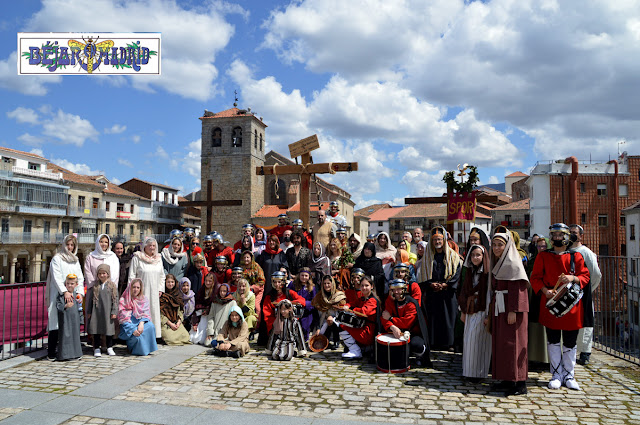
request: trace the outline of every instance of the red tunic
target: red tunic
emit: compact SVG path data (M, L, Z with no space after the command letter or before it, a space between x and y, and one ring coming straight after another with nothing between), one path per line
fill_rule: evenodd
M408 291L410 296L415 299L418 303L421 308L422 304L422 293L418 283L414 282L410 282L409 285Z
M294 303L298 303L304 305L306 304L306 300L302 297L292 290L288 290L288 298L285 293L279 294L277 298L273 301L271 294L265 296L263 304L262 315L267 327L267 331L270 332L272 328L275 321L275 314L276 306L272 303L278 303L286 298L290 299Z
M202 253L205 258L207 266L212 267L215 263L215 257L213 254L215 250L211 249L213 250L206 251L206 250L202 252Z
M222 284L223 283L227 283L231 281L232 274L232 270L228 267L227 269L221 272L218 271L214 269L211 273L214 273L216 277L218 283Z
M375 333L375 326L377 311L377 300L372 296L366 300L361 295L355 300L355 304L350 302L353 311L367 316L365 326L361 328L354 328L340 325L341 329L347 331L360 345L371 345L374 343Z
M292 230L292 226L290 225L286 225L284 226L277 226L270 231L269 233L277 236L280 242L282 242L282 237L285 231L288 230Z
M552 252L543 251L537 255L533 270L530 279L533 290L537 293L541 291L543 287L554 289L559 276L563 273L570 274L570 254L556 254ZM546 307L547 298L542 295L539 307L540 311L539 322L547 328L558 330L577 330L583 327L583 316L584 312L582 304L582 300L565 315L560 318L553 316ZM575 252L574 256L575 276L579 278L581 287L584 288L590 280L589 272L580 253Z
M232 248L230 247L226 247L226 246L221 250L217 250L219 249L215 248L211 251L213 258L214 262L217 256L225 256L227 259L229 265L233 264L234 258L234 253Z
M345 294L347 303L352 306L357 305L358 305L358 300L360 296L360 293L354 289L350 288L343 290Z
M412 334L421 335L420 326L418 319L416 306L412 302L406 301L405 305L398 306L395 300L388 296L385 303L385 310L389 312L392 316L390 320L387 320L381 317L381 322L382 326L386 331L390 332L390 327L394 325L401 329L403 331L409 330Z

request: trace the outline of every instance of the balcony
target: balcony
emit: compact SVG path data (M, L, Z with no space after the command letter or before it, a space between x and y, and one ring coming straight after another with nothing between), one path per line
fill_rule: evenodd
M51 180L58 181L62 179L62 173L50 173L50 172L34 170L15 166L13 166L11 170L14 174L24 175L26 176L45 179Z
M512 226L512 222L510 221L501 221L500 223L501 225L506 227L510 227Z
M64 216L66 215L66 210L58 206L42 207L35 207L22 205L18 205L15 209L16 212L32 214Z
M106 214L105 209L93 208L85 208L67 207L67 215L74 217L82 217L101 218L105 218Z
M1 235L2 244L27 244L46 243L59 244L63 241L65 234L59 233L38 233L26 232L4 233L4 231Z
M96 234L77 234L78 243L83 243L94 244L96 240L98 235Z

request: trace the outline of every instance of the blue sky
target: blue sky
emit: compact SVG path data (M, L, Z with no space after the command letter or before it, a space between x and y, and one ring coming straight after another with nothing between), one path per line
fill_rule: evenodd
M219 111L231 107L237 89L240 107L250 107L267 122L267 147L288 154L287 144L317 132L322 147L314 155L316 161L359 161L361 172L326 177L349 191L359 206L385 201L400 204L405 196L437 195L443 192L442 174L460 163L478 164L482 183L502 182L507 174L517 170L527 172L538 161L573 156L606 160L616 155L619 141L630 154L637 153L640 125L636 112L640 109L640 15L634 2L565 1L541 0L471 2L449 0L349 1L328 0L219 2L215 1L97 1L48 0L5 3L0 21L0 145L37 153L73 171L88 174L105 173L111 181L122 182L135 177L179 187L185 194L199 187L200 120L203 110ZM23 32L162 32L163 41L163 75L158 78L138 76L16 76L16 33Z

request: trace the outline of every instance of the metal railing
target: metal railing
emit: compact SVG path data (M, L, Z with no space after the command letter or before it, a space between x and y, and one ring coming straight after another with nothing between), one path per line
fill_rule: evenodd
M87 207L76 207L69 206L67 209L67 216L81 217L106 218L106 211L103 209Z
M45 296L46 282L33 282L4 285L0 285L0 305L1 331L0 360L6 359L42 349L46 340L48 315L45 303Z
M0 234L0 241L4 244L18 244L41 243L48 243L61 244L66 234L61 233L43 233L21 232L10 232L8 233L4 232Z
M594 293L594 311L595 315L594 332L594 344L597 348L615 356L640 364L640 316L640 281L638 275L640 263L640 257L611 257L599 256L598 260L600 269L602 273L602 279L599 286Z

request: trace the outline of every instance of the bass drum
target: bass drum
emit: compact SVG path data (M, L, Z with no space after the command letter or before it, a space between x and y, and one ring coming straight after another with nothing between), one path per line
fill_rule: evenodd
M402 373L408 371L410 368L409 356L410 357L409 345L410 339L405 340L396 338L391 334L381 334L376 336L375 351L376 365L378 370L385 373Z

